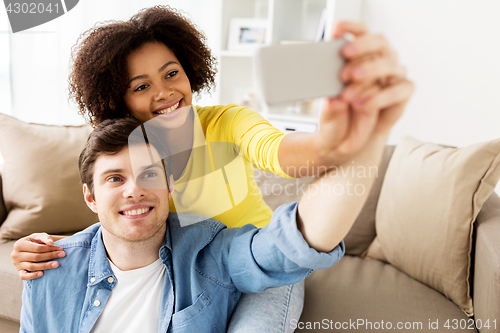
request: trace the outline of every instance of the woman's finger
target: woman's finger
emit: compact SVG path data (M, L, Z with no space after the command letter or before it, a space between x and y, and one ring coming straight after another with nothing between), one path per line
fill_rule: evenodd
M407 80L404 80L392 85L381 90L374 94L370 91L361 96L360 100L354 103L359 107L365 108L370 110L375 109L382 110L390 108L396 106L400 104L405 105L408 101L412 94L414 89L413 83Z
M49 245L54 245L54 241L51 236L45 233L41 233L36 235L39 237L29 237L28 235L28 240L37 243Z
M362 96L363 92L367 90L369 88L375 84L370 83L366 83L360 82L362 83L351 83L346 87L343 90L340 95L341 99L347 102L351 103L358 99Z
M333 38L338 38L343 36L344 34L349 33L357 37L363 35L367 33L367 29L365 25L361 22L341 21L336 24L333 30Z
M42 276L44 274L41 271L29 272L25 270L19 270L18 273L21 280L30 280L38 278Z
M388 77L405 78L407 73L406 68L386 58L378 58L373 60L360 63L354 65L350 65L343 70L342 74L342 78L347 78L347 81L358 83L364 82L362 83L369 84L379 80L385 82Z
M28 262L24 262L19 265L20 266L20 270L25 270L29 272L41 271L46 270L53 269L59 267L59 263L57 261L53 261L51 262L36 263Z
M19 239L14 245L14 250L18 252L42 252L61 251L63 247L51 245L47 245L37 238L29 238L29 236L24 238Z
M345 58L349 60L362 57L371 54L385 56L393 56L393 51L385 37L380 34L366 34L357 38L353 41L347 44L342 48L341 53Z
M35 263L65 257L65 252L61 251L54 251L50 252L35 253L29 252L22 252L18 257L19 260L23 262L30 262Z

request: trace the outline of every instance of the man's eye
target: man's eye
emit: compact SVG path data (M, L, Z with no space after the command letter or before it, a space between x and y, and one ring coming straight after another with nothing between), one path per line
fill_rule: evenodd
M147 88L147 85L143 84L144 85L141 85L134 90L135 91L141 91Z
M143 178L153 178L157 176L157 173L153 171L148 171L150 172L146 172L143 176Z
M107 181L112 182L117 182L121 181L121 178L117 176L111 176L113 177L109 177L107 180Z
M168 73L167 73L166 77L168 78L175 77L173 76L177 75L178 71L174 71L176 70L172 71Z

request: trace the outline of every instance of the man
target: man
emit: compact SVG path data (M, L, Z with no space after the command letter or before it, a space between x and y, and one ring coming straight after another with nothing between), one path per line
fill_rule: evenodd
M277 209L269 225L261 230L249 225L240 228L227 229L220 222L210 219L184 227L180 227L178 214L169 213L169 201L171 193L154 140L149 141L148 149L144 149L144 145L129 143L129 135L141 124L132 118L105 121L94 130L80 156L79 165L85 200L90 209L98 214L100 222L73 236L58 242L68 256L59 259L60 269L47 271L43 279L25 281L20 332L225 332L229 318L242 292L259 292L268 288L294 284L304 279L315 269L329 267L338 261L344 253L343 240L366 200L375 175L358 178L353 174L344 178L332 177L327 173L307 191L299 203L287 204ZM374 131L365 147L345 166L354 167L379 165L388 131ZM355 195L347 189L362 186L365 190ZM346 189L339 195L339 185Z

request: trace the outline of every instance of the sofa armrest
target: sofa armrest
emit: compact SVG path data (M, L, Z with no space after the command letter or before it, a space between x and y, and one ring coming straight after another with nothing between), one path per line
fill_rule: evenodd
M476 221L476 234L474 267L473 298L475 317L476 320L480 319L483 325L489 320L490 328L482 328L478 330L482 333L491 332L499 332L500 326L500 292L500 199L494 192L485 203ZM496 329L494 325L493 320L496 320Z
M7 215L7 211L4 203L2 185L2 173L0 168L0 225L3 223Z

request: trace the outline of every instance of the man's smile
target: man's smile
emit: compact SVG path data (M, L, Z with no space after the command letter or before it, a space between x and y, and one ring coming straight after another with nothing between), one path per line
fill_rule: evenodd
M128 208L120 211L119 214L125 216L133 218L140 218L144 217L150 213L154 208L155 207L140 205L142 206L137 206Z

